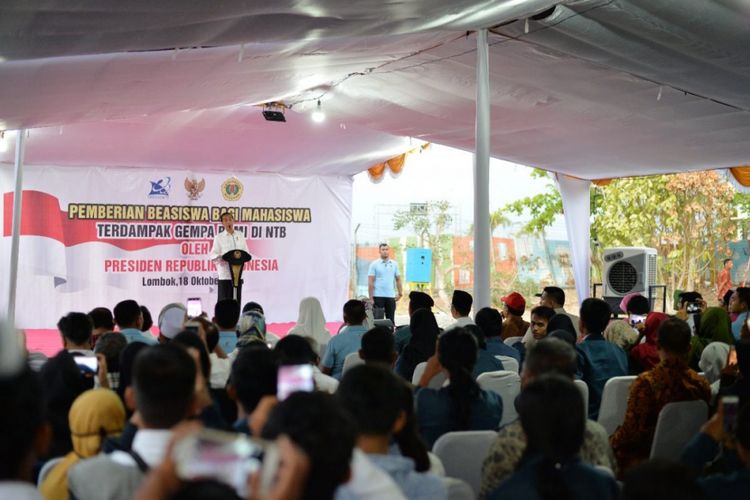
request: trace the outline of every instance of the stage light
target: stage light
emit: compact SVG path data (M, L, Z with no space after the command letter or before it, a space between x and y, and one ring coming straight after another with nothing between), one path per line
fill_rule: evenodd
M325 119L325 113L322 111L321 106L320 100L317 101L317 106L316 110L312 113L311 117L314 122L317 123L322 123Z
M268 121L279 122L286 122L284 111L285 107L283 103L277 102L273 102L269 103L263 104L263 109L262 113L264 118Z

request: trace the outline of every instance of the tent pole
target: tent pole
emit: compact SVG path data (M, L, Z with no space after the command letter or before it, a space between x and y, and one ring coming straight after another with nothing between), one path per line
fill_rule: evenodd
M16 293L18 272L19 238L20 232L22 201L23 170L26 142L26 129L19 129L17 132L15 158L15 167L14 171L15 179L12 228L10 273L8 303L7 317L8 323L12 329L15 327L15 315Z
M489 211L489 170L490 124L489 74L488 47L488 29L482 29L477 32L477 86L474 173L474 311L491 305L490 286L490 249L491 241Z

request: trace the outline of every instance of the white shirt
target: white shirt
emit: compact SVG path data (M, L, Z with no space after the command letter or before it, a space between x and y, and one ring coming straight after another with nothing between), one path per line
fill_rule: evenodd
M448 329L456 328L460 327L464 327L468 325L475 325L475 322L468 316L463 316L465 317L461 317L457 318L455 323L451 325Z
M349 482L338 487L335 494L335 500L406 500L401 490L387 473L372 463L362 451L355 447L350 465L351 469L351 478Z
M6 499L23 500L43 500L42 496L32 483L18 481L0 481L0 498Z
M169 429L142 429L137 431L134 437L132 445L132 450L136 452L151 469L161 464L166 454L169 442L172 436L172 431ZM115 462L124 465L136 466L135 462L130 454L120 451L115 451L110 454L110 458Z
M313 376L316 387L319 391L326 392L331 394L335 393L338 387L339 383L336 379L332 377L322 373L318 367L314 365L313 370Z
M221 280L227 280L231 279L231 274L229 264L221 258L227 252L233 250L242 250L249 252L245 238L243 233L235 229L232 235L225 231L220 232L214 237L213 246L208 259L214 261L217 267L218 277Z
M231 370L233 359L227 358L220 358L216 353L210 353L209 356L211 364L210 377L210 387L213 389L224 389L229 378Z

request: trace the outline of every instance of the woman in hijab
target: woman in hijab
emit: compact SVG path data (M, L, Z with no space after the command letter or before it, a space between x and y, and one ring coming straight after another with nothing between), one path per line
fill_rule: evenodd
M705 377L711 386L712 399L717 395L720 387L720 381L721 373L726 364L728 354L730 350L730 346L723 342L712 342L706 346L703 351L698 365L700 370L703 371Z
M318 299L314 297L306 297L300 302L298 319L296 325L287 333L312 338L320 345L327 344L331 337L330 333L326 328L326 322L321 305Z
M64 456L63 460L53 467L40 486L40 491L46 500L60 500L68 498L68 489L67 478L69 469L80 460L96 456L101 450L103 441L110 436L117 435L122 432L125 422L125 408L116 393L108 389L93 389L82 393L74 402L69 413L69 424L73 446L73 451Z
M649 370L660 362L657 345L658 330L662 322L669 318L667 315L659 312L653 312L648 314L647 318L643 324L643 328L637 341L635 346L631 349L630 354L632 365L632 371L638 373ZM641 342L644 337L645 341Z
M604 331L604 335L605 339L615 344L627 352L636 342L639 336L638 332L626 321L622 320L617 320L611 322Z
M712 342L723 342L729 345L733 344L734 340L731 330L731 322L728 314L723 308L717 307L708 307L701 315L697 329L697 334L691 338L691 349L689 357L689 364L692 369L699 370L699 363L703 351L706 346Z
M436 341L439 334L439 328L434 315L429 309L419 309L412 316L410 320L410 328L412 335L404 350L397 360L394 370L408 382L411 382L415 367L421 362L425 362L435 353Z
M266 343L266 324L264 314L262 309L250 309L243 313L239 320L237 328L239 333L236 349L239 349L253 342L259 342Z

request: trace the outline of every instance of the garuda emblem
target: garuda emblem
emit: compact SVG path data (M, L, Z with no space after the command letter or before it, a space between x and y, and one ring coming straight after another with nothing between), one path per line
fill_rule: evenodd
M191 178L186 178L184 182L184 186L186 190L188 198L191 200L196 200L201 197L206 185L205 181L206 180L202 178L199 182L195 177Z

